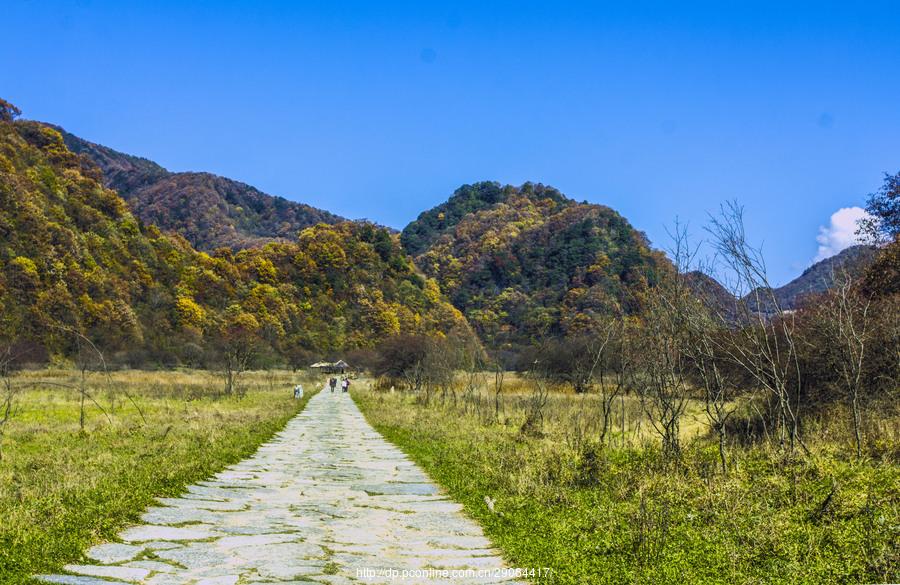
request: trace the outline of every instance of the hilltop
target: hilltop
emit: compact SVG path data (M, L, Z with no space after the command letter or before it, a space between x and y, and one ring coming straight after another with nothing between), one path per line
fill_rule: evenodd
M611 314L631 314L640 310L640 292L655 280L659 268L671 266L661 253L653 250L646 237L610 207L573 201L552 187L530 183L518 187L489 182L461 186L446 202L425 212L403 230L400 241L424 273L436 279L445 292L489 345L514 349L548 337L557 337L589 329L596 318Z

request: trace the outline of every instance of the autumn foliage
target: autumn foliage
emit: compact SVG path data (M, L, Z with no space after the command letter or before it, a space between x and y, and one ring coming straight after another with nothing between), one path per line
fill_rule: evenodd
M251 338L257 354L278 360L299 350L324 351L370 346L387 337L403 334L439 335L465 323L461 313L444 300L435 282L418 275L396 239L388 230L366 223L319 224L301 231L293 240L235 252L225 247L210 253L198 252L183 237L166 233L137 219L116 192L102 186L100 172L87 158L68 150L59 132L40 123L13 120L13 109L0 123L0 333L4 338L35 340L53 356L66 357L74 351L71 330L80 331L124 364L139 365L205 364L221 352L222 340Z
M625 218L606 206L575 202L551 187L529 183L516 187L487 182L461 186L447 202L426 212L404 229L400 239L423 271L436 280L489 346L517 352L546 338L556 338L590 330L598 319L613 314L632 314L640 311L640 294L656 281L659 268L671 264L658 252L652 250L645 236L633 228Z

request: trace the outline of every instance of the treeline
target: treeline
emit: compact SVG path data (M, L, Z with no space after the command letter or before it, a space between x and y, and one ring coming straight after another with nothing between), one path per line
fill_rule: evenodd
M138 220L114 191L102 187L99 169L85 157L70 152L58 131L41 124L17 119L18 109L0 100L0 344L12 361L45 363L52 360L73 361L90 345L102 352L107 363L141 367L185 365L211 367L224 362L307 365L307 360L325 353L373 345L382 339L402 334L440 335L455 329L466 330L463 315L444 300L436 283L419 275L393 234L370 223L354 222L314 226L301 231L294 240L236 252L224 247L209 253L198 252L180 235L165 233Z
M680 429L690 402L702 404L708 427L718 446L720 470L728 472L728 446L737 441L769 441L796 455L808 451L803 431L811 421L844 421L857 457L896 448L871 435L867 423L873 417L885 420L895 416L900 392L900 175L888 176L882 189L869 197L868 210L876 220L860 227L878 253L874 262L862 274L854 267L834 266L827 292L808 296L797 310L783 308L767 277L763 255L746 240L741 207L727 204L706 229L720 264L700 266L709 276L726 274L734 289L725 298L714 289L696 286L696 251L682 225L672 230L671 265L658 269L654 286L636 289L638 312L612 311L594 316L566 335L541 341L519 355L517 367L530 382L524 433L539 428L550 388L562 386L597 396L601 414L597 425L599 442L608 442L618 398L626 395L639 401L644 418L659 436L662 452L673 461L680 458L683 447ZM494 370L500 378L491 387L502 393L502 358L479 353L464 345L452 346L450 339L398 338L382 345L374 372L384 376L382 386L399 385L419 391L426 404L435 394L454 401L469 399L483 409L484 393L465 392L458 371L474 376L477 371Z

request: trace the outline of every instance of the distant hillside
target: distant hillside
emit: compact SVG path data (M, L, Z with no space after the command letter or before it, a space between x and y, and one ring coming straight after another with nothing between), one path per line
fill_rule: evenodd
M231 340L257 344L259 354L284 359L304 351L320 352L370 346L397 334L431 334L468 329L461 314L443 298L436 283L419 275L394 234L371 224L355 222L307 227L291 240L236 252L222 248L212 255L196 251L184 238L138 222L122 198L101 184L101 171L88 160L69 151L57 130L35 122L13 121L10 113L0 112L0 245L0 347L10 342L31 342L55 356L72 357L78 353L73 331L79 331L120 362L138 366L145 364L208 363L227 350ZM115 158L117 166L136 165L155 173L152 163L131 158Z
M842 270L854 277L861 278L879 254L877 250L865 245L857 245L846 249L838 254L811 265L802 274L785 285L774 289L775 298L782 310L793 310L798 308L806 297L827 291L833 284L834 275ZM684 276L693 291L711 307L730 319L736 318L737 313L734 295L712 277L698 271L693 271ZM751 310L756 310L756 297L752 292L743 297ZM767 301L769 295L762 295L762 300Z
M685 282L690 290L710 309L717 315L721 315L727 322L736 322L739 312L735 296L714 278L700 271L692 271L684 274Z
M174 173L149 160L119 152L107 147L90 142L55 127L61 132L68 148L74 152L85 155L102 170L104 184L119 193L141 221L181 234L197 249L211 251L221 246L236 249L262 245L274 240L291 241L301 229L320 223L334 224L344 220L340 217L323 210L266 194L246 184L208 173L196 172Z
M877 257L878 251L870 246L864 245L857 245L848 248L833 256L818 262L807 268L801 275L785 285L775 289L776 297L784 309L793 309L797 308L805 296L824 292L832 287L835 273L843 269L852 276L861 277L867 268Z
M774 289L775 297L782 310L793 310L798 308L806 297L827 291L833 284L835 274L842 270L854 277L861 278L870 264L874 261L878 254L877 250L869 246L863 245L858 245L847 248L836 255L825 259L810 266L799 276L783 286ZM755 295L750 293L744 297L750 308L755 311L756 303Z
M450 298L487 342L496 348L523 346L545 336L560 336L590 327L593 318L615 312L631 313L638 309L640 292L655 276L660 265L669 265L661 253L653 251L644 235L633 228L622 216L605 206L574 202L552 187L528 183L518 187L487 182L461 186L447 202L427 211L403 230L400 241L426 275L435 277Z

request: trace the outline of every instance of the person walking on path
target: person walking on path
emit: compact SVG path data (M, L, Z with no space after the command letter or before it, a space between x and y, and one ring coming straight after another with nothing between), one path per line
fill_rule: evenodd
M350 382L349 378L345 377L342 382L342 392L346 393L347 392L349 391Z
M329 382L330 388L332 393L334 392L337 385L337 379L334 377L330 377Z

